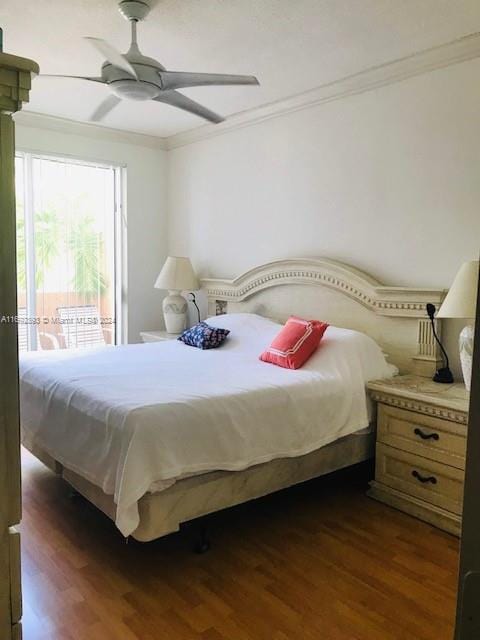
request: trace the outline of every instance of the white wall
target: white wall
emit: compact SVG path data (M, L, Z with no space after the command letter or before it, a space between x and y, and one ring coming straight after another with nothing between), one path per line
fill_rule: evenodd
M16 124L16 149L62 154L93 160L124 164L127 168L127 260L128 342L140 342L139 332L144 329L163 327L163 318L161 308L162 292L154 289L153 284L167 253L166 191L165 174L166 153L161 149L123 141L110 140L100 136L63 132Z
M362 269L387 284L448 287L462 261L478 257L480 234L480 59L425 74L372 91L286 115L169 151L168 165L169 252L189 255L201 275L233 277L258 264L282 257L323 256L344 261ZM452 355L455 351L458 323L446 329Z

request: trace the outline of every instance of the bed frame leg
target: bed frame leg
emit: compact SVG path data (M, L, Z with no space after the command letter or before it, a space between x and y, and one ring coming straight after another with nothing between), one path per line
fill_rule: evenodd
M211 547L210 541L208 537L207 530L205 526L200 527L199 537L197 541L194 546L194 552L198 554L203 554L209 551Z

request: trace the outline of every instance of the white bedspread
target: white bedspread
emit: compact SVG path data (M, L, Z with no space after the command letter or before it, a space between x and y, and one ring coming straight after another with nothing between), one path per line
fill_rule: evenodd
M393 375L395 368L387 364L378 346L364 334L329 327L317 352L301 370L287 370L259 361L257 357L281 327L277 323L249 314L238 314L212 319L210 323L233 329L231 337L220 349L204 351L173 341L93 349L27 353L21 356L21 420L24 443L41 447L65 466L113 495L117 508L116 524L125 537L133 532L139 523L137 502L149 489L162 490L183 476L214 470L238 470L276 458L302 455L366 427L369 423L365 386L366 380Z

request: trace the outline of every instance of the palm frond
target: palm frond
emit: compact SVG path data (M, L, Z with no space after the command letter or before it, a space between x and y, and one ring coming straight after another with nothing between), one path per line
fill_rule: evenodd
M101 269L104 249L102 234L95 231L93 219L89 216L85 216L76 222L75 226L72 229L69 238L69 246L73 254L74 269L74 273L72 285L75 292L89 298L102 295L107 290L107 281Z

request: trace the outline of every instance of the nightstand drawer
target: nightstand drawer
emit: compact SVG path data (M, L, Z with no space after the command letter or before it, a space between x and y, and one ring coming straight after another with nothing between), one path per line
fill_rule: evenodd
M376 473L376 481L453 513L460 515L462 510L464 473L460 469L436 462L377 442Z
M378 407L377 428L377 440L382 443L461 469L465 469L466 441L466 428L457 423L379 403Z

